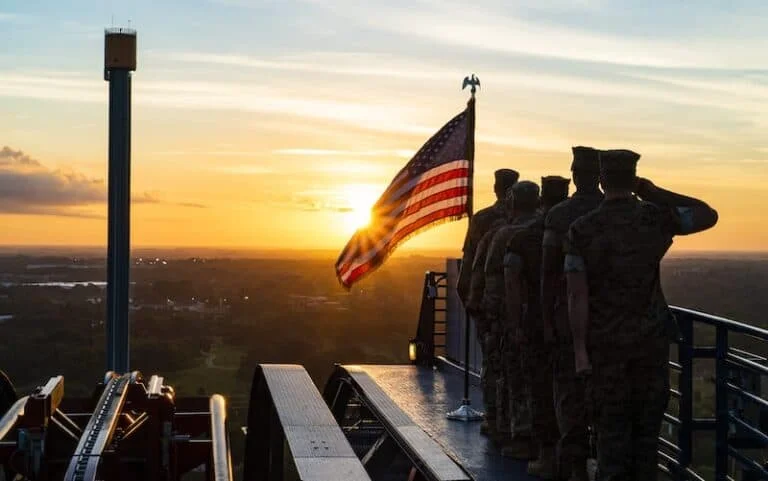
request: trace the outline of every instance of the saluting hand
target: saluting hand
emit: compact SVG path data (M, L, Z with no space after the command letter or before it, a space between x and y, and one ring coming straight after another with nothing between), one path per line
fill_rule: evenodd
M652 181L646 178L641 177L637 176L635 182L634 193L642 197L644 193L648 192L648 190L652 189L656 186Z

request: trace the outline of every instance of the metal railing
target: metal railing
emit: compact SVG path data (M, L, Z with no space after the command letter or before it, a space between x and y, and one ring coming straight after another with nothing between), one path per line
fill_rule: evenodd
M479 374L482 364L482 353L480 344L476 337L473 318L468 320L455 288L460 266L460 259L448 259L447 272L427 272L425 276L418 328L415 340L418 347L418 362L431 365L437 357L444 357L463 365L465 357L465 323L470 321L470 343L469 364L471 373Z
M670 365L671 386L670 401L659 440L659 469L673 480L732 480L751 481L768 480L768 400L761 390L762 379L768 376L768 359L748 350L768 352L768 330L731 320L688 309L672 306L672 310L677 320L681 333L681 340L671 344L672 358ZM447 272L428 272L425 276L424 294L416 341L424 354L431 356L427 362L434 362L437 348L444 348L442 355L452 363L464 367L463 343L464 321L463 309L446 304L446 312L431 308L435 304L428 294L439 291L446 300L456 296L455 287L457 277L456 260L449 259ZM478 345L473 341L475 348L469 364L470 371L479 372L482 356ZM697 411L706 411L705 395L710 389L714 395L714 408L711 415L696 417Z

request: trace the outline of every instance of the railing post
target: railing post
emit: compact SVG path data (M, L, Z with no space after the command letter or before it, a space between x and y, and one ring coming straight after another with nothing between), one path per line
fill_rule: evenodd
M716 407L716 435L715 458L715 475L717 481L726 481L728 473L728 434L729 430L728 395L726 384L728 375L728 371L726 363L727 353L729 348L728 343L728 330L726 326L718 325L716 329Z
M416 336L417 346L417 362L422 363L433 364L435 355L435 344L434 340L435 332L435 298L437 293L436 276L434 272L428 271L425 275L419 319Z
M679 459L680 467L684 470L689 467L692 459L693 415L693 354L694 338L693 321L688 315L678 317L682 339L678 346L678 359L681 369L678 386L681 396L679 403L679 418L681 422L678 431L678 445L680 449Z

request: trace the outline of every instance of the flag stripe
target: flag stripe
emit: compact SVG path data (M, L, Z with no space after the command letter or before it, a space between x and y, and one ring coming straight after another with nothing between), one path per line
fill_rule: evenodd
M422 218L406 227L392 241L394 248L403 239L412 233L444 218L456 216L465 213L466 204L464 204L442 209ZM350 284L366 273L372 268L378 266L383 260L382 256L377 255L362 264L357 264L350 270L341 274L343 284ZM383 250L376 253L381 254Z
M466 176L462 178L450 178L447 181L429 188L410 198L406 204L399 203L394 205L393 209L389 212L374 212L374 222L379 224L384 223L391 223L397 221L401 213L406 216L412 214L413 210L407 214L402 212L409 209L415 204L419 203L428 197L445 190L454 186L457 188L464 187L464 191L453 191L459 196L464 195L469 196L469 180ZM340 256L337 265L340 265L346 262L352 257L358 254L359 250L357 244L349 243ZM438 178L442 175L458 170L456 169L446 171L440 168L441 172L437 175L423 175L428 181ZM387 215L389 218L383 220L377 217ZM425 206L429 205L429 202L422 205ZM458 161L465 163L467 161Z
M450 181L439 184L410 197L406 204L406 208L422 200L435 194L451 188L462 187L468 187L469 183L467 177L464 178L454 179Z
M336 263L336 274L342 284L348 287L380 266L399 245L411 236L442 222L458 219L468 214L471 207L473 154L474 102L470 101L468 108L446 124L422 146L413 158L401 169L372 208L372 220L369 226L356 231L341 253Z
M440 191L408 206L402 215L407 216L414 214L424 207L442 201L457 197L461 197L467 195L469 190L467 186L455 187Z
M467 197L460 197L446 200L427 206L417 213L403 218L398 223L396 227L388 234L373 246L369 248L363 253L357 252L355 254L358 258L355 262L340 270L341 276L350 269L367 262L373 258L380 252L390 247L394 240L402 238L402 236L398 237L401 230L406 230L410 225L415 225L423 218L427 217L434 220L438 218L436 215L457 207L465 208L467 203Z
M396 217L404 214L402 213L411 206L432 195L450 188L457 187L468 186L469 182L465 172L463 177L457 177L453 175L446 177L441 176L455 171L450 171L438 176L430 178L426 182L430 183L438 178L441 182L429 185L422 189L419 187L424 184L419 184L414 190L418 189L418 193L413 193L405 203L401 202L393 205L389 210L383 210L374 211L374 216L383 216Z
M429 170L423 174L410 180L406 183L400 183L403 185L398 185L396 190L388 188L377 203L378 205L384 202L393 202L410 193L418 185L432 178L456 169L468 167L469 162L465 160L457 160Z
M469 172L468 168L458 168L445 172L421 182L415 187L411 193L411 196L441 183L460 178L467 178Z

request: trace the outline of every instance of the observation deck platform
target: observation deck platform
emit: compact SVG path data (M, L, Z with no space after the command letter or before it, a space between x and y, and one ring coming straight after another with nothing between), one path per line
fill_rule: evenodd
M537 480L526 473L526 463L502 457L497 447L486 437L480 434L480 422L464 422L448 420L445 414L459 406L463 397L463 372L447 363L438 361L435 367L408 365L364 365L359 367L373 378L386 394L426 432L476 481L497 481L503 479L513 481ZM482 410L482 397L477 376L472 375L470 394L474 408Z

